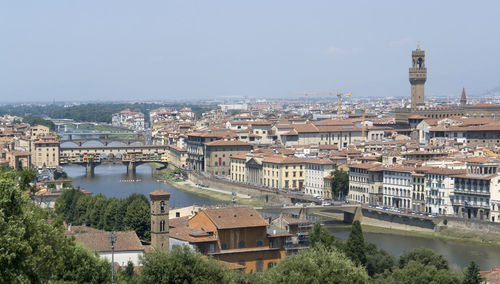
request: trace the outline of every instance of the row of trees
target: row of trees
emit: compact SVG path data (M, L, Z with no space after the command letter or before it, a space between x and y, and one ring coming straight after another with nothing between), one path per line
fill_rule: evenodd
M23 122L26 123L27 123L32 126L37 125L43 125L48 127L52 130L55 130L55 125L52 121L41 118L40 116L27 115L23 117Z
M82 193L80 190L72 189L64 192L56 201L56 213L60 214L68 224L77 225L86 225L91 227L108 231L133 230L137 233L138 237L143 240L150 240L150 207L148 199L143 194L133 194L124 199L108 198L101 194L93 196Z
M181 108L185 106L191 107L192 111L199 115L203 112L211 109L215 106L185 105L168 104L170 105L148 103L108 104L84 104L67 107L60 105L8 105L0 106L0 115L8 114L25 117L25 122L28 117L41 117L46 116L58 119L72 119L78 122L100 122L111 123L112 115L113 114L128 108L133 111L141 112L145 114L145 120L149 121L149 111L163 106Z

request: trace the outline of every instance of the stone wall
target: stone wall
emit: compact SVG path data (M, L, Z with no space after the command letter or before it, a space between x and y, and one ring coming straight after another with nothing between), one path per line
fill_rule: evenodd
M363 216L361 220L362 224L370 225L380 227L385 227L390 229L407 230L430 231L434 231L435 223L431 220L425 219L409 216L403 216L401 215L382 212L367 209L366 207L362 209Z
M268 195L268 200L271 201L285 203L289 203L291 202L289 198L286 198L279 194L274 193L261 190L257 187L249 185L244 185L237 183L225 180L219 180L214 178L210 178L197 174L193 172L188 172L188 179L195 184L201 184L208 187L248 195L254 198L266 198L263 196Z
M448 217L440 219L442 220L447 219L447 225L444 225L442 221L437 228L437 232L438 231L445 227L458 230L486 234L493 234L500 235L500 223L496 223L476 220L465 219L454 217Z

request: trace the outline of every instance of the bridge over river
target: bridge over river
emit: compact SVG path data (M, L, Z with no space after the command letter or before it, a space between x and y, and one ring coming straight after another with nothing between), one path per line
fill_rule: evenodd
M441 218L436 218L414 214L397 212L356 204L346 204L338 203L337 205L329 206L280 206L258 207L254 208L264 217L276 217L281 214L294 217L307 219L313 221L317 221L319 217L330 219L338 219L342 218L342 222L352 223L355 219L363 223L363 219L375 220L396 224L400 224L417 227L425 229L434 230L435 226L442 221Z
M154 162L168 165L167 160L168 146L150 145L130 145L106 146L61 146L60 151L60 165L73 164L85 166L87 175L90 176L94 175L94 171L95 167L106 161L120 161L127 166L127 173L131 175L135 174L136 167L142 164Z

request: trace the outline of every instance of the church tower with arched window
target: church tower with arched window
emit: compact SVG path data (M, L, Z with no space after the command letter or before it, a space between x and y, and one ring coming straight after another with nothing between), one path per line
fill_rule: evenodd
M424 87L427 77L427 70L425 64L425 52L419 48L421 47L417 45L417 49L412 51L412 65L409 70L409 79L411 86L411 108L416 109L425 105L424 98Z
M151 244L154 249L162 251L167 251L169 248L169 203L170 193L162 190L156 190L150 193L151 207L150 205L151 219Z

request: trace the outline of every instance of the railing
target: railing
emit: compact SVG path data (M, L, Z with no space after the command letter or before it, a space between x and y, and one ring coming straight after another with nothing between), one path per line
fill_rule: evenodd
M485 190L468 190L459 188L455 188L454 191L455 193L466 194L473 195L477 195L490 196L490 192Z
M457 201L451 200L452 205L459 206L472 207L479 208L488 209L490 208L489 203L482 203L471 201Z

